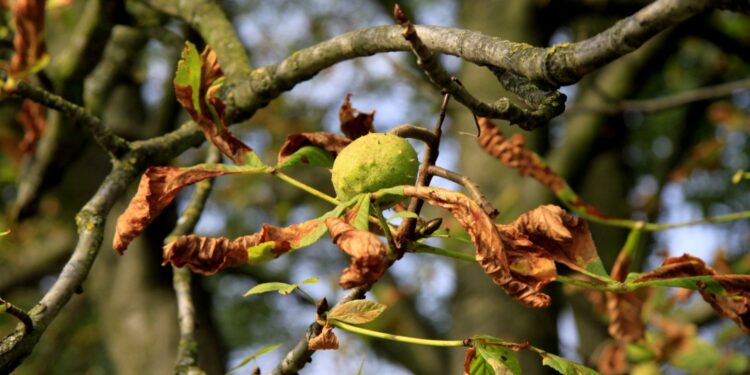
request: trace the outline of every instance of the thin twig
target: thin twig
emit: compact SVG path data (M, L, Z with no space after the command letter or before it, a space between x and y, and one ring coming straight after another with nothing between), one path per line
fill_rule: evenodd
M421 141L428 145L436 143L435 135L434 133L424 128L409 124L404 124L390 130L388 133L404 138L416 139Z
M617 100L611 103L600 106L572 106L565 114L570 116L587 113L596 113L608 115L612 115L628 111L649 113L661 111L696 102L725 97L741 91L750 90L750 79L744 79L742 80L699 88L692 90L671 95L649 99L637 100Z
M492 218L496 217L499 212L484 196L476 183L473 182L469 177L434 165L432 165L427 168L427 173L444 178L459 184L466 188L475 200L478 202L485 213Z
M16 318L23 324L24 328L24 334L30 334L34 329L34 324L32 320L26 312L1 298L0 299L0 309Z
M198 367L198 345L195 335L196 324L195 319L195 310L192 298L191 282L192 276L191 271L186 267L178 268L173 265L173 286L177 300L178 316L180 335L177 356L175 364L175 374L187 374L200 369ZM176 226L164 242L169 243L178 237L192 233L202 213L213 184L213 179L208 179L198 183L187 206L181 215ZM206 163L219 163L222 155L216 147L210 146Z
M415 186L429 186L431 181L432 175L427 172L428 167L434 165L438 158L439 154L439 149L442 133L442 125L444 121L448 104L450 100L450 95L446 93L443 97L440 112L432 133L432 142L426 143L419 174ZM398 254L400 258L406 250L406 243L414 238L417 221L415 218L406 218L400 223L396 236L395 235ZM415 197L410 200L407 210L414 213L418 216L420 213L424 203L421 199Z
M59 96L30 84L24 81L19 81L12 94L32 100L45 106L59 111L81 124L91 132L94 138L99 145L113 156L117 158L125 154L129 149L129 145L127 141L113 133L112 130L104 125L99 118L91 114L85 109ZM5 76L6 72L0 70L0 78Z

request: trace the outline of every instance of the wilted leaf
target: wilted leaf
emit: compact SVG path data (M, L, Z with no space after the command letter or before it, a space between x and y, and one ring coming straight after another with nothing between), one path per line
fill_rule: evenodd
M548 306L550 302L549 296L539 291L542 286L552 280L529 280L522 277L514 277L506 253L507 249L495 225L490 218L477 203L460 193L442 189L425 187L404 186L399 188L405 196L421 198L430 204L448 209L462 226L466 229L475 247L477 260L480 265L496 284L500 285L510 296L531 307L539 308Z
M224 268L249 263L257 263L274 259L289 251L309 245L321 237L325 232L325 225L319 219L316 219L286 227L278 227L268 224L264 224L260 232L232 240L222 237L215 238L192 235L182 236L164 247L164 264L170 262L179 268L186 264L195 272L207 275L213 274ZM262 251L256 251L260 247Z
M142 232L173 200L179 191L191 184L220 175L236 173L248 173L237 169L223 168L219 165L198 165L190 168L182 168L167 166L149 167L144 173L139 184L138 190L127 208L120 216L117 221L116 232L113 243L113 247L120 255L126 250L130 242Z
M24 129L24 137L19 146L19 150L23 153L27 153L33 151L38 141L46 129L45 107L40 104L27 99L23 101L21 110L18 114L18 119Z
M16 0L13 6L13 15L16 26L16 33L13 41L15 53L11 59L8 69L9 76L13 79L19 80L42 69L49 62L44 39L44 28L45 0Z
M377 318L388 306L369 300L355 300L336 306L328 312L327 317L330 320L337 320L346 323L358 325L370 322Z
M645 328L641 316L642 307L646 299L644 294L645 290L632 291L634 292L620 293L607 292L607 311L610 321L608 328L610 335L619 340L626 342L632 342L642 338ZM632 261L632 256L640 236L640 229L634 229L629 235L624 247L620 252L611 271L611 276L614 280L622 282L626 280L629 268Z
M544 162L540 156L524 147L524 137L520 134L514 134L510 139L506 138L500 130L489 119L480 117L478 121L480 129L479 144L487 153L496 158L506 166L517 169L520 176L530 176L551 189L568 207L575 211L598 217L605 218L606 216L592 206L584 202L569 186L566 181L548 166Z
M371 132L373 132L373 121L375 112L374 110L369 113L363 113L352 107L350 103L351 93L346 95L346 96L339 111L339 115L341 131L351 140L354 140Z
M176 98L181 105L199 126L208 140L212 142L218 149L237 164L245 164L250 160L254 166L260 160L251 148L235 137L228 129L225 118L225 105L219 98L214 95L223 83L223 73L218 62L215 52L208 47L199 55L194 45L187 41L177 68L174 82Z
M685 254L679 257L668 257L659 268L644 274L635 279L633 283L650 283L658 281L674 282L681 286L693 289L697 288L706 302L708 302L718 314L731 319L746 333L750 335L750 275L717 275L715 270L707 265L700 259L689 254Z
M263 348L252 354L243 359L238 365L230 369L227 373L228 374L232 373L241 368L251 361L261 356L262 355L272 351L280 347L283 344L274 344Z
M288 136L279 151L278 158L278 165L285 165L287 160L305 146L313 146L326 151L330 154L331 159L335 159L339 152L351 142L349 139L332 133L322 132L315 132L311 133L304 133L292 134Z
M597 368L603 375L619 375L626 374L629 368L626 352L623 344L612 341L605 343L598 352L596 360Z
M562 374L567 375L600 375L598 372L585 366L547 352L541 351L539 352L543 359L543 365L550 367Z
M387 247L376 235L367 231L359 230L337 217L325 219L326 224L335 244L343 251L352 257L350 266L344 269L338 283L346 289L375 282L380 278L387 268Z
M308 350L321 350L334 349L334 350L339 348L339 341L333 332L333 326L327 323L323 328L321 333L318 336L310 338L308 341Z

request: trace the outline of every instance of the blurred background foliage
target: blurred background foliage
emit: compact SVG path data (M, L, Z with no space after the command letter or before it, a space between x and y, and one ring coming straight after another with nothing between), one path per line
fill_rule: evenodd
M574 86L565 87L568 111L548 126L527 135L527 144L543 156L588 201L609 215L663 222L675 222L750 209L749 182L730 183L735 171L750 168L750 90L738 90L728 95L652 112L637 108L624 109L622 100L647 100L749 77L750 18L718 10L695 18L660 35L638 51L590 75ZM152 374L170 372L176 353L177 322L169 267L160 267L160 245L189 195L189 191L121 258L110 249L111 233L105 236L104 248L80 294L71 301L17 374ZM188 118L174 103L171 80L183 38L198 39L184 24L155 15L138 2L126 1L127 17L93 20L80 16L97 1L80 1L47 12L47 39L53 62L46 78L55 91L101 115L119 133L131 138L146 138L172 129ZM81 129L48 112L49 128L33 154L20 154L17 146L24 133L16 118L19 101L0 102L0 207L4 213L0 227L14 230L0 241L0 296L23 308L30 308L48 287L76 242L73 215L94 191L109 168L108 160ZM475 267L428 255L406 255L372 291L374 298L391 307L373 326L387 332L435 338L456 338L485 333L513 340L529 339L533 344L593 366L607 340L606 321L582 295L557 287L553 308L532 312L511 301ZM323 281L304 288L318 298L341 296L336 278L349 261L326 240L263 266L235 268L207 278L195 277L202 365L209 373L221 373L264 346L283 342L282 348L263 356L241 371L249 373L253 364L270 371L314 319L314 307L293 296L265 295L243 298L242 294L256 284L271 281L297 282L315 275ZM352 105L363 111L376 110L375 127L380 133L405 122L430 127L437 117L441 94L423 76L408 53L388 53L338 64L284 95L232 130L271 164L287 134L319 130L338 131L338 108L347 93L353 93ZM588 38L649 1L589 0L499 0L479 2L443 0L407 0L399 2L416 23L459 27L542 46ZM256 67L278 61L300 49L360 27L391 24L392 0L233 1L222 1ZM263 223L285 225L312 218L329 209L328 204L266 176L219 177L196 233L233 237L257 231ZM660 291L650 312L682 323L687 343L670 358L630 357L641 369L672 373L748 373L750 342L732 322L715 318L703 302L690 299L673 307L658 306L672 294ZM472 115L459 104L451 103L438 165L463 172L477 182L500 210L504 222L541 203L555 203L551 194L535 182L519 177L476 148ZM370 341L342 333L342 348L336 352L318 352L303 373L460 373L463 352ZM742 221L719 225L701 225L657 233L641 246L640 262L644 268L656 266L666 254L692 253L712 263L718 257L739 273L750 272L748 222ZM72 69L62 58L82 22L110 23L112 38L94 43L105 56L88 55ZM446 56L444 64L481 98L491 99L503 94L488 71ZM608 266L625 240L626 231L592 224L595 243ZM300 167L290 174L331 194L328 172ZM0 29L0 57L7 61L13 47L6 11ZM203 161L206 145L183 154L175 163L188 166ZM526 373L545 373L536 358L523 358ZM16 321L0 314L0 332L10 332ZM663 327L653 325L651 341L665 335ZM440 186L457 189L451 182L435 181ZM30 192L23 185L38 180ZM428 209L427 216L445 215ZM122 212L124 201L112 214Z

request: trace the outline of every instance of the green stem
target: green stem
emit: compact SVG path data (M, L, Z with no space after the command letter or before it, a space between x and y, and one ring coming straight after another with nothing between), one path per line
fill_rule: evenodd
M419 345L442 347L464 347L464 340L438 340L418 338L406 336L396 335L380 332L359 327L339 321L332 320L328 322L337 327L350 332L376 338L400 342Z
M271 174L288 183L293 186L294 186L334 205L338 205L342 203L333 197L316 189L293 178L289 176L278 170L273 170Z
M372 203L375 210L375 215L387 241L388 245L388 260L396 260L396 247L389 223L386 220L383 216L382 211L377 203Z
M473 262L477 261L473 255L461 252L439 248L428 245L421 243L414 242L410 242L407 247L410 252L423 253L428 253L452 258L463 261Z

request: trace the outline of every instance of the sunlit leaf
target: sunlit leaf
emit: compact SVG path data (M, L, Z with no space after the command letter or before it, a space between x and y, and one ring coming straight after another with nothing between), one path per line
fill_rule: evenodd
M416 213L409 211L401 211L399 212L389 216L386 221L389 221L400 218L402 219L405 218L409 218L418 219L419 217Z
M246 292L243 296L247 297L251 295L259 294L276 291L280 294L285 295L291 294L292 292L300 287L300 285L306 284L310 284L318 282L319 278L315 277L311 277L302 281L298 283L292 284L280 282L272 282L262 283L255 286Z
M363 194L361 198L360 202L357 207L356 216L351 224L357 229L365 231L369 230L370 201L370 196L367 194Z
M256 352L246 357L236 366L230 369L227 373L228 374L232 373L243 367L248 363L257 358L261 356L278 348L284 344L279 344L269 345L269 346L262 348Z
M476 364L472 360L472 370L471 374L486 374L484 373L499 375L517 375L521 374L521 367L516 354L512 349L506 347L495 345L488 345L480 343L476 343L477 355L475 356Z
M388 306L369 300L353 300L337 306L330 310L327 315L328 319L356 325L370 322L377 318Z

